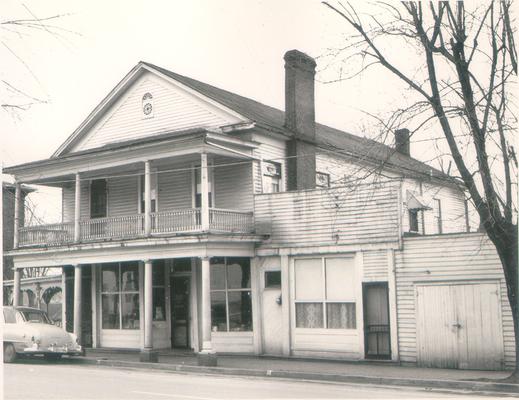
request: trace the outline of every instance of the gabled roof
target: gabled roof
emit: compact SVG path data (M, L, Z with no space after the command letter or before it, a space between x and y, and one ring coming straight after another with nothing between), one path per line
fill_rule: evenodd
M420 175L447 180L452 182L454 178L418 160L400 153L393 148L377 141L357 136L316 122L316 141L318 146L350 157L385 166L398 170L404 174L413 176ZM173 72L149 63L140 61L142 63L220 103L262 126L292 137L293 133L285 128L285 115L284 111L265 105L256 101Z

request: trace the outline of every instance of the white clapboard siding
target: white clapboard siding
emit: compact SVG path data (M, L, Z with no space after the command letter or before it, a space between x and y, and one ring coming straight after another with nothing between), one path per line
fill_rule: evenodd
M216 159L213 167L215 202L215 206L218 208L248 211L253 210L252 167L250 162L233 165L228 165L237 162L237 159Z
M79 151L99 147L111 143L141 138L152 135L166 132L183 130L196 127L216 127L238 122L238 118L223 112L215 106L200 99L182 89L151 73L146 73L135 82L92 128L75 147L72 151ZM150 93L153 97L153 117L145 118L142 109L142 98L145 93Z
M483 234L475 233L466 233L437 236L404 238L403 250L395 252L395 260L397 295L397 307L400 359L405 362L417 362L417 320L415 298L417 285L424 285L441 282L446 283L473 283L498 282L500 287L500 298L503 341L505 364L507 368L513 368L515 360L514 332L510 306L508 301L505 282L500 261L494 246Z
M99 347L112 348L135 349L140 348L141 334L141 330L137 329L114 329L106 330L100 329L100 343Z
M384 242L398 241L398 183L392 182L375 187L368 185L358 185L352 194L351 188L322 189L294 192L255 195L255 221L271 225L270 245L341 244Z
M466 231L465 202L465 198L463 192L451 186L445 186L433 185L429 183L420 183L418 180L406 179L403 184L403 195L402 197L404 205L402 209L402 225L404 233L409 231L409 219L407 206L406 202L407 198L407 191L421 195L427 204L426 205L432 209L423 211L423 220L420 212L419 221L420 234L436 234L440 233L437 221L434 217L437 206L434 199L440 200L441 207L442 233L460 233Z
M138 213L138 178L134 176L129 177L113 178L107 180L107 186L108 198L107 202L108 208L108 216L121 216L134 215Z
M75 187L73 183L71 186L64 187L62 191L62 222L73 222L75 215ZM80 218L84 220L90 218L90 181L86 180L81 182L80 214Z
M175 209L187 208L191 208L193 199L192 198L193 189L191 165L189 164L176 164L159 169L158 180L158 207L159 211L167 211ZM168 171L170 170L177 170L170 172L160 172L163 171Z
M211 337L213 347L217 353L233 353L254 354L254 336L253 332L212 332Z
M295 328L292 337L292 351L294 355L311 356L317 357L326 353L334 353L327 355L339 358L344 358L357 359L361 358L359 342L360 338L357 330L345 330L339 329L335 330L329 329L299 329Z
M377 251L368 251L363 253L363 281L388 281L388 254L387 250L379 250Z

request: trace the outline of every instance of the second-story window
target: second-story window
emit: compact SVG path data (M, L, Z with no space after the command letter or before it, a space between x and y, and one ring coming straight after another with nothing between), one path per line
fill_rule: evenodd
M316 187L319 188L329 188L330 186L330 175L326 173L318 172L316 172Z
M440 234L443 232L442 221L442 220L441 199L434 199L434 209L433 207L435 224L437 231L437 233Z
M263 183L264 181L263 190L264 193L275 193L281 191L281 164L274 162L264 162L263 165Z
M152 169L150 176L150 188L151 208L151 212L157 212L157 171ZM141 175L139 178L139 212L144 214L145 210L145 176Z
M409 231L412 232L418 232L419 230L419 211L416 209L410 209L409 212Z

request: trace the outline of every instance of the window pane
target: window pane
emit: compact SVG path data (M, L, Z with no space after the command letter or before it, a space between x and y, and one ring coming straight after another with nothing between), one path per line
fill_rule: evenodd
M252 314L251 291L235 291L233 292L228 292L229 312L229 331L252 331Z
M173 263L174 267L174 272L191 272L191 258L177 258L179 259L174 259Z
M265 274L265 288L277 288L281 287L281 271L266 271Z
M161 321L165 320L165 289L162 287L153 287L153 320L161 320Z
M223 258L212 258L210 267L211 269L210 273L211 283L211 290L221 289L225 289L225 266Z
M356 329L356 308L355 303L327 303L327 327L331 329Z
M226 312L226 307L225 292L211 292L211 310L212 330L213 332L222 331L227 331Z
M228 289L246 289L250 288L250 258L232 258L227 258L227 281Z
M4 318L5 323L14 323L16 322L14 310L10 309L5 309L5 307L3 311L4 317Z
M326 300L355 300L355 267L353 258L325 258L326 274Z
M102 294L102 329L119 329L119 294Z
M121 263L122 283L121 281L122 286L121 291L139 291L138 272L138 264L135 262L130 262L128 263Z
M323 328L323 303L296 303L296 328Z
M140 324L139 315L139 294L122 294L122 329L139 329Z
M164 260L155 260L152 264L152 285L155 286L164 286L165 284L165 265Z
M110 264L106 264L102 266L102 292L116 292L119 290L118 273L118 264L114 263Z
M319 300L323 299L323 287L322 264L321 258L317 259L303 259L295 261L295 282L296 300Z

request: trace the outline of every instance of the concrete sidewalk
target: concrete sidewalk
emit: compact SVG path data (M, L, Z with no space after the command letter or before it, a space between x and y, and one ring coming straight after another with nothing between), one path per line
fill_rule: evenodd
M139 363L139 352L129 351L88 349L86 357L74 359L83 363L115 367L149 369L189 373L213 374L280 378L366 384L408 386L428 388L509 394L519 395L519 384L503 383L497 381L509 376L511 372L501 371L481 371L406 367L394 363L374 362L356 362L281 358L256 356L218 355L218 367L202 367L197 365L197 358L193 353L172 351L159 352L159 363Z

